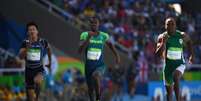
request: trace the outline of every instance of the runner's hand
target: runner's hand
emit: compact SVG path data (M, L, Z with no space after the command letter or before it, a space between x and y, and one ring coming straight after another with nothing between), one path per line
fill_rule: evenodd
M189 64L191 64L193 63L193 56L190 56L189 59L188 63L189 61Z

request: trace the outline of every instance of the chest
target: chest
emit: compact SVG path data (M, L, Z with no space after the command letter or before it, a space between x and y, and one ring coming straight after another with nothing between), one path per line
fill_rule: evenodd
M38 43L32 43L28 49L27 52L27 59L31 61L39 61L41 58L43 51L42 53L43 50L42 45Z
M172 37L168 38L166 45L167 49L169 47L176 47L180 48L183 47L183 39L179 36L170 36Z
M88 47L97 48L103 48L104 44L105 44L104 37L100 35L96 35L98 36L92 36L92 39L91 37L90 42Z
M100 35L95 35L97 36L92 36L90 40L90 43L93 44L100 44L104 43L104 37Z

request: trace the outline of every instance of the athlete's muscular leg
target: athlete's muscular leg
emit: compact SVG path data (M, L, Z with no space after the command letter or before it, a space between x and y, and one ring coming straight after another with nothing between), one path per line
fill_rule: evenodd
M28 88L26 92L27 92L27 100L30 101L35 101L36 97L35 90L30 88Z
M89 94L90 101L94 101L94 90L95 90L94 84L92 82L94 81L92 79L90 81L89 80L87 80L87 85L88 85L88 94ZM91 77L92 78L92 77ZM89 79L89 78L88 79Z
M93 76L88 73L87 72L85 69L86 73L86 79L88 88L88 92L90 101L94 101L94 92L95 88L94 87L94 82L93 84L94 81L92 77Z
M171 65L170 67L167 63L163 72L163 78L165 85L167 93L166 97L167 95L167 101L172 101L173 95L173 79L172 81L173 77L172 74L173 76L173 71L170 69Z
M99 71L95 71L93 74L93 77L95 81L95 88L96 96L96 100L100 100L101 94L101 88L100 90L101 86L101 73Z
M182 75L182 73L180 71L176 70L175 71L173 77L174 75L174 81L175 85L174 83L174 89L177 101L181 101L180 98L181 97L180 94L179 82L180 83L179 81Z
M166 86L167 96L167 101L172 101L172 94L173 96L172 92L173 94L173 89L172 85L166 85L165 88Z
M34 78L35 88L36 97L36 101L38 101L39 96L40 92L40 88L42 83L43 77L42 73L38 73Z

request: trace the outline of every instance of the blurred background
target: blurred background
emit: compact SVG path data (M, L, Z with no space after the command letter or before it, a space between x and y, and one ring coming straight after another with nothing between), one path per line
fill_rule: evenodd
M179 30L187 32L193 40L193 49L195 53L195 59L194 64L188 65L181 81L181 93L183 101L201 101L201 28L201 9L199 0L1 0L0 3L0 101L25 101L26 97L25 94L24 71L24 64L20 63L18 57L19 49L23 41L27 36L25 29L26 22L35 21L39 26L40 36L48 40L51 46L53 52L52 59L53 74L46 73L42 91L40 98L41 101L88 101L87 86L85 82L83 57L78 54L77 51L79 44L79 37L81 32L84 31L89 30L87 18L91 16L97 15L101 20L100 30L109 33L110 37L110 41L117 49L121 57L121 65L115 65L114 58L106 46L105 61L108 67L112 67L111 71L107 71L102 82L102 97L103 101L165 101L165 95L166 93L162 81L163 62L157 57L154 54L157 36L164 31L164 19L170 16L175 17L177 21L177 27ZM47 63L47 56L44 56L44 63ZM187 52L184 52L186 58L188 56Z

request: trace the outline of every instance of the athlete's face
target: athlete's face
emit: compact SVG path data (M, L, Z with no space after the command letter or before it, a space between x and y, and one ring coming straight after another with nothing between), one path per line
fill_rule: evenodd
M90 21L91 30L93 31L97 31L99 26L99 22L98 19L92 18Z
M165 29L169 32L174 32L176 29L176 23L174 19L168 18L165 22Z
M38 31L36 27L37 26L32 25L28 27L28 33L31 38L37 38L38 36Z

